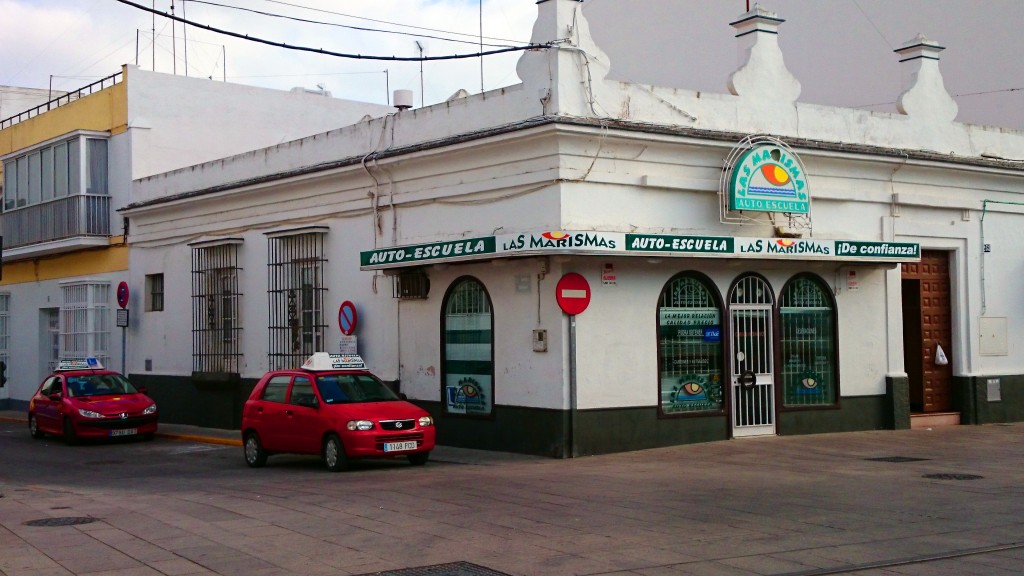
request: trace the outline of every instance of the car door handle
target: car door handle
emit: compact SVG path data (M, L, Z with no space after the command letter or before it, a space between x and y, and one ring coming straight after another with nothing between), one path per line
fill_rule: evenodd
M285 414L288 416L294 416L294 412L291 410L285 410Z

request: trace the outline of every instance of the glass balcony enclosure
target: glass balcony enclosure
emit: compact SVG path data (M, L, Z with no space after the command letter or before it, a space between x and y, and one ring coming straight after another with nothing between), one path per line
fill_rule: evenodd
M3 178L2 231L5 250L49 242L86 237L106 237L110 235L111 206L108 185L108 151L106 134L76 133L3 158Z

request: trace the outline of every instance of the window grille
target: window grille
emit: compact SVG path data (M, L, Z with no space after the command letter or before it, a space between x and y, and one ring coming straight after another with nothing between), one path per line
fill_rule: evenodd
M111 288L108 282L75 282L62 285L62 305L60 311L60 358L65 359L83 359L89 357L95 357L105 364L109 364L110 330L110 308L109 304Z
M444 300L443 335L442 348L446 411L451 414L489 415L493 410L494 395L493 370L493 317L490 299L482 284L474 278L464 278L457 281L450 289Z
M305 233L291 233L268 235L269 357L270 369L296 368L314 352L326 350L323 305L326 288L324 284L325 248L326 228L317 228Z
M242 326L239 315L242 294L239 289L239 277L241 269L238 265L238 250L241 240L230 240L214 245L194 245L192 252L192 318L193 340L193 370L197 372L216 372L239 373L242 358L241 347Z
M661 409L664 414L679 414L722 409L723 392L722 371L721 310L708 284L696 277L681 274L670 281L661 294L658 313L658 347L659 381Z
M781 343L781 377L783 384L783 405L789 407L832 405L836 402L835 321L835 311L831 299L821 281L808 275L795 277L784 289L779 300Z

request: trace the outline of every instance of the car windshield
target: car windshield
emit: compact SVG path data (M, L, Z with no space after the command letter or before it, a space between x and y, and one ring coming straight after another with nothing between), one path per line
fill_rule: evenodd
M326 374L316 377L316 383L321 397L326 404L390 401L399 400L398 396L382 382L373 376L362 374Z
M86 374L66 377L68 397L80 397L122 394L132 394L137 393L137 389L123 376L119 374Z

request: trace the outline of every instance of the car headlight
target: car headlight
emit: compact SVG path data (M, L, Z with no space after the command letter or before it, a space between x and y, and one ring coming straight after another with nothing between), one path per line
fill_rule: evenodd
M428 416L423 416L418 419L418 423L420 427L427 427L433 425L433 421L432 417Z
M156 412L157 408L156 404L154 403L146 408L143 412L143 415L147 415L152 414Z
M104 418L104 415L94 411L83 409L79 409L78 411L81 416L88 418Z
M367 420L356 420L347 422L347 428L352 431L359 430L365 431L366 430L370 430L374 428L374 422Z

